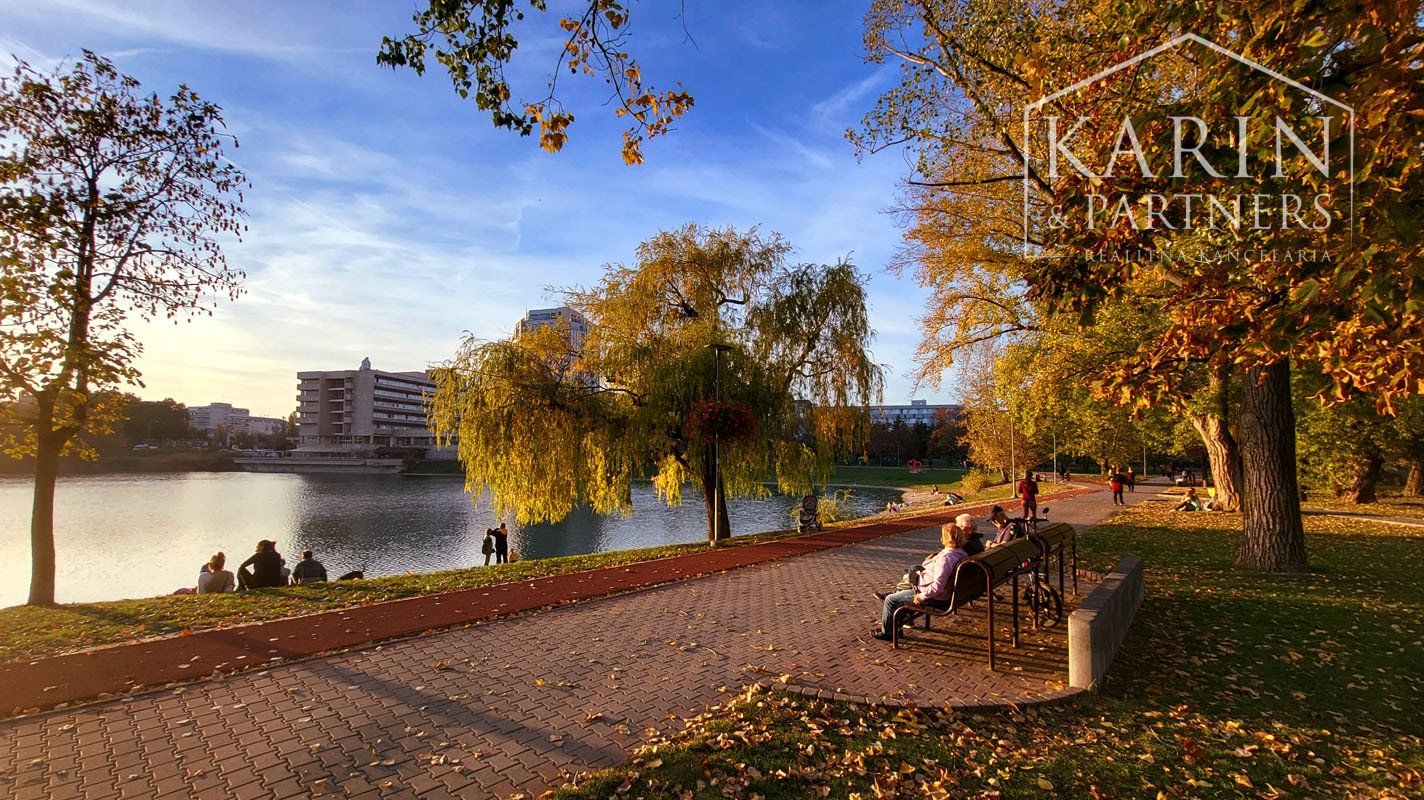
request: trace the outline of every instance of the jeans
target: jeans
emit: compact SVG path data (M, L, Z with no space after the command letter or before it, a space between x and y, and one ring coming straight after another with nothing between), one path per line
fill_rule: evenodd
M892 593L884 598L881 625L882 634L888 635L892 629L892 620L896 609L912 603L915 595L915 589L907 589Z

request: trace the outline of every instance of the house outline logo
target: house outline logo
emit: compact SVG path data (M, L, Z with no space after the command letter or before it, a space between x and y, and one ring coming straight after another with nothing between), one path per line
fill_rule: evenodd
M1196 43L1274 79L1306 93L1345 112L1348 119L1348 141L1349 227L1352 243L1354 238L1355 168L1355 111L1352 107L1244 56L1194 33L1188 32L1064 88L1036 100L1026 106L1023 112L1023 172L1021 178L1023 189L1023 255L1028 258L1031 246L1029 208L1030 188L1030 114L1056 99L1077 91L1101 80L1188 42Z

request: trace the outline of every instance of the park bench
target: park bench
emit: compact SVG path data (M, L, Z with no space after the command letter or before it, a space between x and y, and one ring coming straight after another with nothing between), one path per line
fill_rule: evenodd
M1014 648L1019 646L1018 588L1020 576L1029 576L1036 584L1041 550L1039 545L1027 539L1018 539L1009 543L992 547L979 554L961 561L956 569L947 606L943 608L913 603L897 608L892 618L891 634L892 646L898 649L902 616L907 617L914 613L923 614L926 630L931 629L931 617L948 616L980 599L986 600L988 655L990 670L996 669L994 626L996 599L994 588L1011 583L1010 599L1012 608L1012 641Z

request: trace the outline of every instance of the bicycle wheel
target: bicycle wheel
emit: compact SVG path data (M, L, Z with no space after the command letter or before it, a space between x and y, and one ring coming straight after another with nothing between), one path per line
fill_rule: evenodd
M1049 628L1058 624L1062 619L1062 601L1055 589L1045 583L1041 583L1036 587L1031 584L1025 587L1023 591L1023 602L1034 612L1040 627Z

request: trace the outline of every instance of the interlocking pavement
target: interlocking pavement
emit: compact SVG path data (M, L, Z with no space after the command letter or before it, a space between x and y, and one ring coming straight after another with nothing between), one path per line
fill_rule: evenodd
M1002 623L999 672L988 671L978 615L936 620L935 632L916 631L911 645L896 651L866 635L880 608L871 591L886 585L936 547L936 530L922 530L575 605L99 704L0 723L0 794L23 800L49 798L507 797L557 786L564 774L623 762L648 729L667 731L751 680L768 679L858 694L933 703L1027 697L1061 688L1066 675L1063 628L1024 633L1023 648L1011 649ZM1081 499L1100 503L1100 492Z

